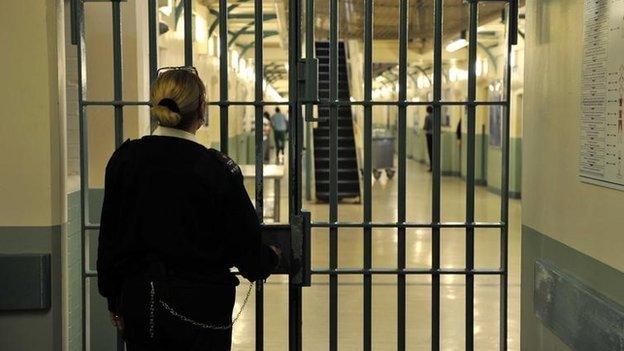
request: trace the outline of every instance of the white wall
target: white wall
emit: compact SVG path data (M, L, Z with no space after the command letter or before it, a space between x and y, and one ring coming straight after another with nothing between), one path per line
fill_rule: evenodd
M0 76L3 82L0 86L1 105L0 146L3 151L0 157L0 226L43 226L56 225L62 222L62 198L64 194L61 186L64 173L62 147L63 134L59 116L64 110L61 97L64 92L64 80L59 71L64 65L63 59L59 57L58 31L62 30L57 1L52 0L40 1L1 1L0 6L0 41L3 52L0 56Z
M618 191L581 183L578 176L581 105L582 37L583 0L527 1L527 26L525 91L524 100L523 215L523 224L530 227L619 270L624 272L624 257L621 252L624 247L624 192Z

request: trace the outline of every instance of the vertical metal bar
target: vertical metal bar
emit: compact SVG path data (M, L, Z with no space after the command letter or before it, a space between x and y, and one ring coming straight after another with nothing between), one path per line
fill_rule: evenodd
M409 5L408 0L401 0L399 13L400 17L399 22L399 56L398 119L398 183L397 212L397 221L402 224L406 219L406 114L407 68L408 23L408 11ZM406 294L406 277L403 273L396 276L398 281L397 288L397 350L401 351L405 350L406 310L405 312ZM403 227L397 229L398 235L397 270L403 270L406 268L406 229Z
M365 103L364 108L364 166L363 217L364 223L370 223L372 220L372 181L371 177L372 169L372 106L370 103L372 99L372 58L373 36L373 16L374 0L366 0L365 4L364 61L364 99ZM372 278L371 274L365 274L363 278L363 307L364 311L363 332L363 349L366 351L372 351ZM364 241L363 268L369 271L372 267L372 228L364 227Z
M314 38L314 0L306 0L306 4L305 33L306 37L305 41L306 55L306 59L310 59L314 57L314 51L315 47ZM312 200L311 188L313 163L312 158L312 128L310 123L305 123L305 144L306 152L305 156L306 164L306 200ZM313 104L308 102L305 106L305 114L306 120L312 120L313 108Z
M298 86L299 75L298 65L301 55L301 39L300 35L301 5L300 0L289 0L289 39L288 43L289 49L288 57L289 67L289 115L290 119L289 128L290 139L288 160L289 164L288 170L289 178L289 205L290 223L294 223L292 216L299 215L301 211L301 179L300 146L302 141L300 130L302 125ZM303 346L302 337L302 288L289 280L289 351L301 351Z
M184 50L185 66L193 66L193 21L192 0L184 0Z
M79 37L77 22L77 16L76 18L77 10L77 0L70 0L70 19L71 21L70 26L71 44L73 45L77 45L78 43L78 35Z
M219 0L219 39L220 78L220 150L224 153L228 154L228 119L229 117L228 92L228 13L227 0Z
M503 225L501 228L500 251L500 265L503 273L500 277L500 334L499 339L501 351L506 351L508 347L507 339L508 331L508 231L509 187L510 129L511 101L511 57L512 45L517 44L517 20L518 0L511 0L508 9L509 14L508 17L508 33L507 54L505 68L506 80L505 85L506 92L505 96L506 102L504 117L502 127L502 155L501 190L501 221Z
M329 37L330 41L329 45L330 57L329 65L330 75L330 101L332 104L330 107L330 140L329 147L330 158L330 193L329 216L330 222L336 222L338 215L338 205L337 201L338 193L338 179L337 175L338 153L338 110L335 104L338 98L338 55L339 51L338 34L338 0L330 0L330 30ZM335 273L330 276L329 296L330 300L329 313L329 351L337 351L338 333L338 277ZM338 260L338 242L337 238L338 232L338 228L330 228L329 232L330 242L330 252L329 265L332 270L337 268Z
M149 67L150 87L153 85L157 78L158 60L158 15L157 0L149 0L148 5L148 11L149 53ZM153 132L157 125L156 121L150 118L150 132Z
M122 51L122 39L121 34L122 30L121 19L121 10L119 1L112 1L113 56L113 67L114 89L114 100L119 101L123 100L123 74ZM123 106L118 105L114 106L115 142L116 147L119 147L123 142ZM124 342L120 333L117 329L116 334L116 347L117 351L124 351Z
M467 118L468 133L467 138L467 165L466 208L466 223L474 223L475 219L475 147L476 107L473 103L467 106L468 111ZM476 101L476 71L477 49L478 1L470 1L470 8L469 34L468 59L468 94L467 98L468 102L472 102ZM465 350L473 350L474 344L474 275L468 274L465 278ZM466 270L474 270L474 227L466 226L465 250Z
M122 81L122 59L121 16L120 1L112 1L113 49L113 68L114 90L114 98L117 102L123 100ZM114 106L115 142L116 147L119 147L123 141L123 106L118 105Z
M260 221L263 222L264 214L264 177L263 173L264 151L263 128L263 107L261 103L263 102L263 43L262 39L263 27L263 0L255 0L254 5L254 25L255 45L254 49L255 87L255 173L255 192L256 212ZM263 351L264 341L264 305L263 282L259 280L256 284L255 323L255 329L256 351ZM279 207L278 198L275 198L274 210ZM276 187L275 192L280 191Z
M81 214L81 231L80 236L81 258L81 304L82 309L81 313L82 317L82 350L89 350L90 334L90 315L87 308L88 304L89 294L87 290L87 281L86 272L88 269L86 241L86 227L88 223L89 213L88 203L89 199L88 190L89 192L88 155L88 124L84 102L87 95L87 81L86 58L84 17L84 2L76 0L75 5L75 14L77 37L77 47L78 85L78 110L80 145L80 192Z
M441 123L441 107L439 103L442 97L442 42L443 0L435 0L434 11L434 66L433 99L436 104L434 104L432 159L433 163L432 168L432 223L436 224L440 222L440 145ZM431 324L431 346L434 351L440 349L440 275L435 273L432 275L431 306L432 315ZM432 235L432 268L435 272L440 269L440 228L436 226L431 229Z

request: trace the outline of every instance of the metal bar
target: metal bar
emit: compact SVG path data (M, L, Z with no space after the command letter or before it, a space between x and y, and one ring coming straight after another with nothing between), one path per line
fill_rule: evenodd
M477 228L482 228L499 229L504 227L506 223L498 222L477 222L471 223L459 222L425 223L403 222L404 223L394 222L335 222L331 223L327 222L313 222L309 225L313 228L393 228L462 228L470 227ZM86 224L84 229L91 230L99 230L99 224Z
M220 116L220 150L224 153L228 154L228 116L229 112L228 95L228 21L227 0L219 0L219 45L220 49L219 53L220 65Z
M77 0L71 0L69 1L70 5L70 26L71 44L73 45L77 45L79 33L78 34L77 17L76 18L77 10Z
M402 270L392 269L355 269L343 268L341 269L325 269L311 270L311 274L316 275L362 275L365 277L375 275L484 275L488 276L495 275L502 275L506 274L503 270L485 269L472 270L470 271L459 269L441 269L437 270L425 269L406 269ZM97 277L97 272L92 270L84 272L84 276L90 278ZM232 272L239 276L241 272Z
M82 102L83 107L84 106L137 106L144 105L149 106L151 105L150 101L125 101L121 100L105 101L91 101L87 100Z
M193 66L193 15L192 0L184 0L184 50L185 66Z
M398 117L398 185L397 208L397 216L398 222L404 222L406 219L406 130L407 106L400 103L407 100L407 56L408 34L408 0L401 0L399 14L399 58ZM403 275L397 275L397 350L402 351L406 348L405 338L406 330L406 277ZM406 268L406 229L403 227L397 227L398 239L397 266L400 271Z
M500 251L500 269L504 272L500 278L500 292L499 296L500 304L500 329L499 342L501 351L506 351L508 347L508 343L507 339L508 333L508 226L507 224L501 228ZM510 104L505 107L504 119L502 125L502 156L501 189L501 220L508 224L509 200L509 169L510 147L509 143L510 139L510 117L511 113ZM509 7L509 17L508 30L509 36L507 46L507 53L505 69L506 89L505 101L511 101L511 57L512 45L517 44L517 20L518 0L511 0Z
M89 189L88 158L88 122L85 107L83 103L84 99L87 95L87 78L86 59L85 36L84 11L84 2L75 0L75 16L77 36L76 49L77 49L78 85L78 111L80 142L80 175L81 231L80 236L81 258L81 271L83 275L87 271L88 267L86 243L86 230L85 226L89 219L89 197L88 193ZM87 279L81 278L81 306L82 326L83 330L82 335L82 350L88 350L90 341L90 315L87 308L90 295L86 288Z
M148 36L149 44L149 67L150 87L153 85L157 78L158 62L158 11L157 0L149 0L148 5L148 26L149 38ZM150 117L150 133L154 131L157 126L157 122Z
M508 101L477 101L473 102L461 101L440 101L436 102L430 101L407 101L399 103L396 101L372 101L368 102L364 101L337 100L332 102L328 100L322 100L311 104L321 107L328 107L335 106L339 107L348 106L396 106L400 105L411 106L490 106L504 106L508 105ZM257 104L253 101L214 101L207 103L212 106L252 106ZM289 101L267 101L260 104L264 106L272 106L287 105Z
M121 33L122 29L121 24L121 13L120 2L114 0L112 3L113 53L113 69L114 91L114 101L123 101L122 74L122 42ZM115 134L115 144L118 148L123 142L123 109L121 105L114 105L114 112Z
M290 136L288 160L289 188L289 210L290 216L289 221L292 225L294 216L298 216L301 211L301 186L300 182L301 172L300 156L301 135L300 130L302 121L300 117L302 111L299 101L298 80L299 69L297 69L301 54L301 38L300 34L301 4L300 0L289 0L289 34L288 43L289 81L288 88L289 100L288 104L290 121L289 126L289 132ZM302 287L289 278L289 351L299 351L303 350L302 319ZM291 276L296 272L291 272Z
M306 0L305 34L306 36L305 43L306 55L306 59L310 59L314 57L315 46L314 37L314 0ZM306 185L305 192L306 200L311 201L312 197L311 187L313 162L312 157L312 127L310 123L305 123L305 146L306 154L305 152L306 168ZM313 119L313 104L309 102L305 104L305 118L307 122Z
M338 116L337 106L330 106L330 124L329 133L330 141L329 145L330 165L330 188L329 220L333 222L337 220L338 214L338 205L337 201L338 185ZM339 53L338 32L338 0L330 0L330 7L329 11L330 19L329 44L330 58L329 62L330 82L330 100L335 101L338 97L338 57ZM329 296L330 301L329 310L329 351L337 351L338 337L338 275L330 275ZM338 228L329 228L329 235L330 240L329 249L329 265L330 269L336 269L338 262Z
M114 101L123 101L123 73L122 50L122 38L121 34L122 30L120 1L112 1L112 13L113 45L113 69L114 91ZM114 120L115 128L114 135L116 148L120 146L123 142L123 126L124 128L123 119L123 107L120 105L114 105ZM124 342L121 333L116 329L116 347L117 351L124 351Z
M467 125L468 126L467 147L466 208L466 222L470 222L474 221L475 211L475 140L476 106L468 106ZM478 3L473 1L470 5L469 39L468 52L468 89L467 100L472 101L476 100L476 71L477 49ZM474 346L474 276L466 276L465 301L465 350L473 350ZM466 227L465 251L466 269L470 270L474 268L474 228Z
M255 114L255 189L256 212L260 222L264 222L264 166L263 113L263 107L257 103L254 110ZM263 29L263 4L262 0L254 0L254 9L255 19L254 23L255 33L255 51L254 56L255 80L254 84L255 96L254 101L258 103L263 101L263 46L261 38ZM259 280L256 285L255 322L255 337L256 351L260 351L264 349L264 305L263 282ZM278 198L274 204L274 210L279 207ZM274 192L279 191L275 187Z
M364 222L372 222L372 181L371 177L372 173L372 106L367 103L364 107L364 172L363 183L364 187L363 192L363 218ZM368 103L372 102L372 59L373 37L373 16L374 0L366 0L365 4L364 33L364 102ZM369 275L364 275L363 280L363 307L364 311L363 332L363 347L365 351L372 351L372 277ZM363 227L364 241L363 266L366 271L372 269L372 227Z
M434 67L433 98L434 102L433 106L434 112L433 126L432 189L432 223L440 223L440 139L441 127L440 123L441 113L442 87L442 76L443 72L442 61L442 49L443 29L442 25L443 17L443 0L435 0L434 11ZM440 349L440 278L437 274L432 276L431 297L431 308L432 312L431 321L431 344L432 350L436 351ZM440 269L440 228L433 227L432 230L432 270L436 271Z
M410 275L464 275L468 276L473 275L503 275L505 271L499 270L474 270L452 269L440 269L436 270L428 269L400 269L402 270L394 269L353 269L344 268L340 269L328 269L312 270L311 273L315 275L354 275L358 274L363 275L400 275L398 276Z
M325 228L464 228L468 227L479 228L501 228L506 225L501 222L476 222L472 223L460 222L425 223L405 222L347 222L312 222L310 227Z

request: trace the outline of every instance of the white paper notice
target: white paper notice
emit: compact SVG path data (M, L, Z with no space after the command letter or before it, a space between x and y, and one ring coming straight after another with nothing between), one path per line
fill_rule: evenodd
M624 144L623 121L624 77L624 0L585 0L584 29L584 46L582 88L582 96L580 176L583 181L618 189L624 190Z

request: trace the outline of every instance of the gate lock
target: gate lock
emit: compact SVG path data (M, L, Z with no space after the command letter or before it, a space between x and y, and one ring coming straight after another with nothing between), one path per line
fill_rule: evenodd
M300 59L298 65L298 83L300 102L303 103L316 103L319 101L318 90L318 58L306 58L304 59Z
M288 274L290 278L290 283L299 286L310 286L311 282L311 249L310 226L310 212L302 212L291 217L291 224L280 224L264 225L262 228L262 239L265 244L278 246L282 251L282 259L272 274Z

